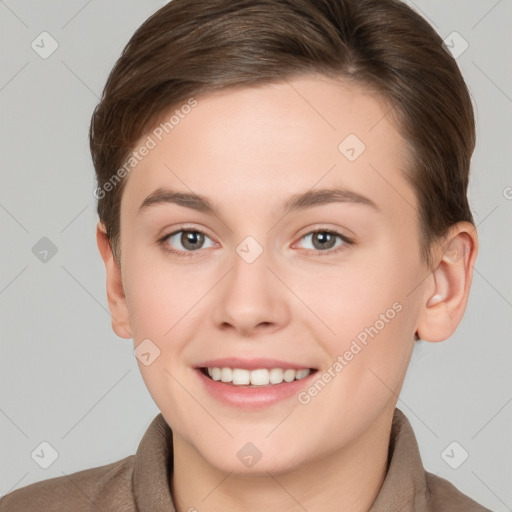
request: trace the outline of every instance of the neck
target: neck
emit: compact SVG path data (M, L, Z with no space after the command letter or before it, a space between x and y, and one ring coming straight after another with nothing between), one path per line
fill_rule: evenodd
M324 457L308 461L288 471L274 474L270 471L263 475L251 475L222 472L210 464L189 443L179 436L173 436L174 464L171 479L171 491L177 512L200 511L206 509L215 512L227 512L243 510L249 512L260 511L266 508L270 510L295 511L300 507L311 512L320 511L324 512L335 511L365 512L369 511L378 494L386 475L390 432L393 413L386 409L370 427L348 445Z

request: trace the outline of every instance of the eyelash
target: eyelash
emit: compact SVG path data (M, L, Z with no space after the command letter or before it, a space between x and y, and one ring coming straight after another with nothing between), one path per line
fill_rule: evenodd
M343 244L334 249L322 251L311 249L307 251L314 251L316 256L333 255L345 250L347 245L349 246L354 245L354 241L345 235L334 230L326 229L317 229L307 233L300 238L300 240L310 235L320 233L327 233L336 236L342 240ZM166 251L180 257L192 257L201 250L191 251L178 251L170 247L166 243L167 238L182 232L199 233L209 238L210 238L204 231L198 228L188 228L182 227L182 228L169 233L160 238L158 242Z

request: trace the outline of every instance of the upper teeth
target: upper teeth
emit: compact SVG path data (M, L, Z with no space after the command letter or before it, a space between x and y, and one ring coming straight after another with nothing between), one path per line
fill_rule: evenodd
M235 368L230 368L208 367L208 373L214 381L221 381L227 383L232 383L235 385L260 385L279 384L283 382L291 382L296 379L299 380L309 375L310 369L288 369L284 370L279 368L250 370Z

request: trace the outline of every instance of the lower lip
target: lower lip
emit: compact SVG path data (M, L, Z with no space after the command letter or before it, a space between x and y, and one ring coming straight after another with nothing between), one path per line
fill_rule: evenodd
M305 387L309 385L316 372L312 372L305 378L298 380L265 386L257 387L248 387L236 386L213 380L204 375L200 369L195 369L207 391L214 397L223 403L233 407L249 409L260 409L296 395Z

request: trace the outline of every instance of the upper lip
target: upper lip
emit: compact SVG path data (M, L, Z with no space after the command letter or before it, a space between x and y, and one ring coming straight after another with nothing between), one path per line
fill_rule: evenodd
M246 359L229 357L231 358L225 358L205 361L196 366L199 368L208 368L217 367L221 368L225 367L230 368L236 368L249 370L278 368L285 369L312 369L312 367L297 363L293 363L274 359L262 358Z

